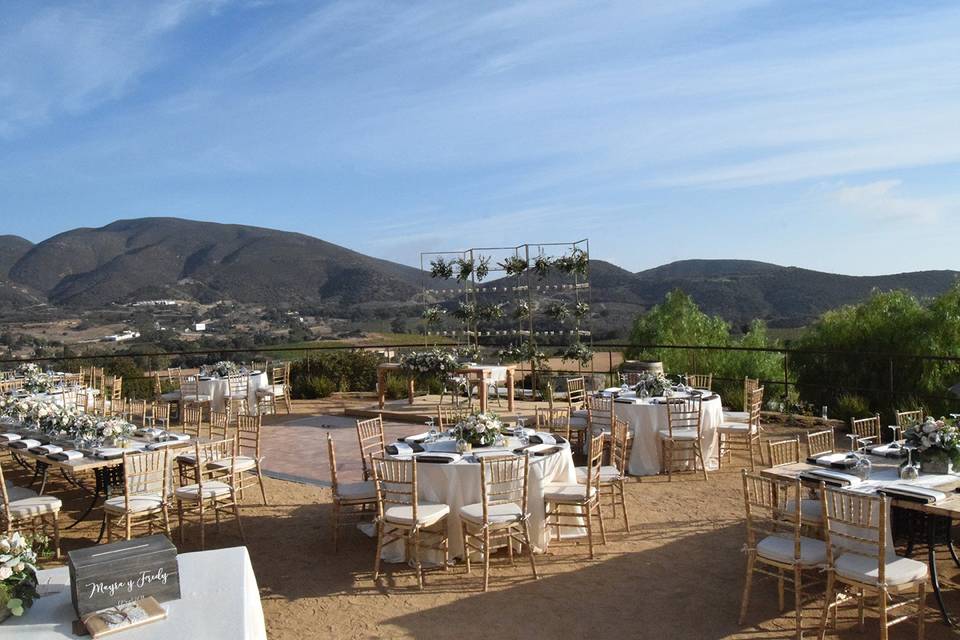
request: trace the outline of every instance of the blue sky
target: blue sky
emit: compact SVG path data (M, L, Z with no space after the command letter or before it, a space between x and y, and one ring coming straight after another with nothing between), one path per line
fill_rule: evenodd
M0 0L0 229L36 241L75 226L100 226L115 219L159 215L259 225L299 231L381 257L416 265L420 251L590 238L593 256L637 270L684 258L744 258L857 274L960 267L956 249L960 202L960 6L956 2L781 2L754 0L643 2L333 2L261 1L53 3Z

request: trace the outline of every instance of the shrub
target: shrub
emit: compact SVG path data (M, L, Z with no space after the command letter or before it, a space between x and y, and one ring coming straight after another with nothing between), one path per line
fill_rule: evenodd
M860 395L849 393L844 393L837 398L836 403L835 417L849 423L851 418L866 418L872 415L867 399Z
M342 392L357 391L376 391L377 367L381 360L377 354L371 352L342 350L312 354L291 364L291 392L295 398L325 397L314 395L320 390L329 390L325 395L338 391ZM316 382L323 378L326 382Z

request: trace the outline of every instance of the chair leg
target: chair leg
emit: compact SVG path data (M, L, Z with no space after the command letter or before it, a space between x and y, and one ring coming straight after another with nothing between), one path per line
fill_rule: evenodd
M750 552L747 559L746 571L744 587L742 595L739 620L739 624L742 625L745 619L748 608L752 584L754 561L755 563L755 556L753 552Z
M414 564L417 575L418 586L419 590L423 591L423 574L420 556L419 530L414 530L411 535L411 544L414 560Z
M879 595L880 634L881 640L888 640L889 631L887 620L888 595L885 588L881 588Z
M53 514L53 522L54 542L55 556L57 560L61 558L60 538L59 515L59 510Z
M606 546L607 542L605 530L605 525L600 505L599 500L596 503L597 515L600 527L601 533L601 539L603 544Z
M925 622L925 601L926 595L925 582L920 582L918 589L917 618L917 636L918 640L924 640L924 636L925 630L924 626Z
M112 543L112 533L113 527L109 515L105 513L104 516L104 526L106 530L107 538L107 542L108 544Z
M781 614L785 608L784 585L784 572L782 568L778 570L777 589L778 587L778 610Z
M618 485L620 504L623 515L623 518L626 532L630 533L630 527L628 515L626 506L625 501L625 489L622 479Z
M699 458L701 466L704 481L708 480L707 474L707 470L705 460L703 453L702 442L698 441L696 447L695 457Z
M588 541L589 553L589 557L591 560L594 559L594 550L592 526L592 516L590 508L586 508L586 524Z
M524 541L529 558L534 579L539 579L537 571L535 558L530 538L529 529L529 522L524 519L523 526Z
M264 478L259 461L256 465L256 470L257 476L259 483L264 506L269 506L267 498L265 491Z
M182 501L178 500L177 505L178 518L179 540L181 547L184 545L184 528L183 509L183 505Z
M383 544L383 538L384 534L382 521L377 521L377 540L375 558L373 580L375 584L379 581L381 555Z
M858 627L861 632L864 630L865 622L864 618L865 598L864 590L860 588L858 595Z
M483 544L484 580L483 591L487 593L489 585L490 557L491 553L490 536L490 532L488 527L485 527L483 531Z
M464 559L466 567L466 573L471 574L471 565L470 556L471 548L469 545L469 536L466 523L465 521L461 521L461 527L462 537L464 541Z
M239 510L239 505L234 495L233 504L233 510L235 518L237 523L239 535L242 541L246 544L245 536L242 524L242 522Z
M802 640L803 619L802 598L802 572L799 564L794 565L794 579L795 619L796 631L795 640Z
M828 616L833 605L835 611L834 575L831 571L828 575L823 609L821 613L821 618L818 633L818 640L823 640L825 636Z

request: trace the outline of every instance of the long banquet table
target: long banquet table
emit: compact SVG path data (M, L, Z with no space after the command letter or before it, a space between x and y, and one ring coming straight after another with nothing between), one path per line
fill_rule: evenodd
M638 398L633 391L618 396L614 402L615 414L629 423L634 439L628 467L628 474L638 476L655 475L660 473L661 469L659 431L668 429L667 409L663 398ZM706 395L702 403L701 427L703 442L703 451L708 470L717 468L718 448L717 429L723 420L722 403L719 394ZM678 394L673 397L684 397L684 394Z
M450 559L463 557L464 549L459 511L461 506L481 502L480 474L479 463L469 461L465 458L453 463L421 463L417 464L418 486L418 496L421 501L447 504L451 511L447 519ZM552 454L543 456L531 456L528 492L528 509L530 513L530 533L535 553L545 551L549 542L549 533L546 526L544 491L548 483L577 484L575 468L570 447L568 443L560 446L560 450ZM388 562L402 562L406 559L403 544L394 543L382 549L381 558ZM489 455L501 454L509 455L520 443L509 436L504 447L487 447L477 450ZM423 444L428 451L455 451L455 441L444 440L430 444ZM432 552L425 557L426 562L437 563L440 554ZM577 536L578 530L568 530L566 537Z
M166 619L137 628L124 631L115 636L131 640L169 640L177 638L212 640L267 640L257 581L245 546L209 551L181 554L177 556L180 577L181 599L160 604L168 611ZM82 637L72 634L72 621L77 617L71 603L69 574L67 566L38 571L41 596L24 616L9 618L0 625L0 639L58 640Z

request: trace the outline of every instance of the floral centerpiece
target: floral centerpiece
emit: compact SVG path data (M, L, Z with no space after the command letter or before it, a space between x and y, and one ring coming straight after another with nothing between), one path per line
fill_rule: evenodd
M34 540L25 537L18 532L0 535L0 622L10 616L21 616L32 606L33 602L39 595L37 589L38 584L36 563L37 559L33 544Z
M0 397L0 415L53 438L69 440L88 440L98 444L105 440L132 435L135 429L133 425L121 419L87 414L73 407L64 407L50 400L26 397L26 398L7 397Z
M16 370L16 376L24 379L22 387L25 391L32 393L45 393L55 386L52 378L47 374L35 363L25 363L18 366Z
M219 361L212 365L205 365L201 367L201 372L207 375L215 375L221 378L227 377L231 375L235 375L241 372L241 367L237 364L231 361Z
M639 376L638 381L634 388L637 391L645 390L649 396L663 396L667 390L673 386L662 372L642 372Z
M502 424L498 416L492 413L482 413L478 412L470 415L456 425L455 430L458 440L463 440L474 446L492 446L496 441L497 437L501 434Z
M960 430L956 421L951 422L942 418L938 420L928 416L924 422L915 424L907 428L904 435L906 445L914 447L918 454L923 470L928 473L952 473L954 466L960 467Z
M401 370L407 375L418 379L443 378L458 368L458 362L455 354L438 348L427 351L413 351L402 354L400 358Z

